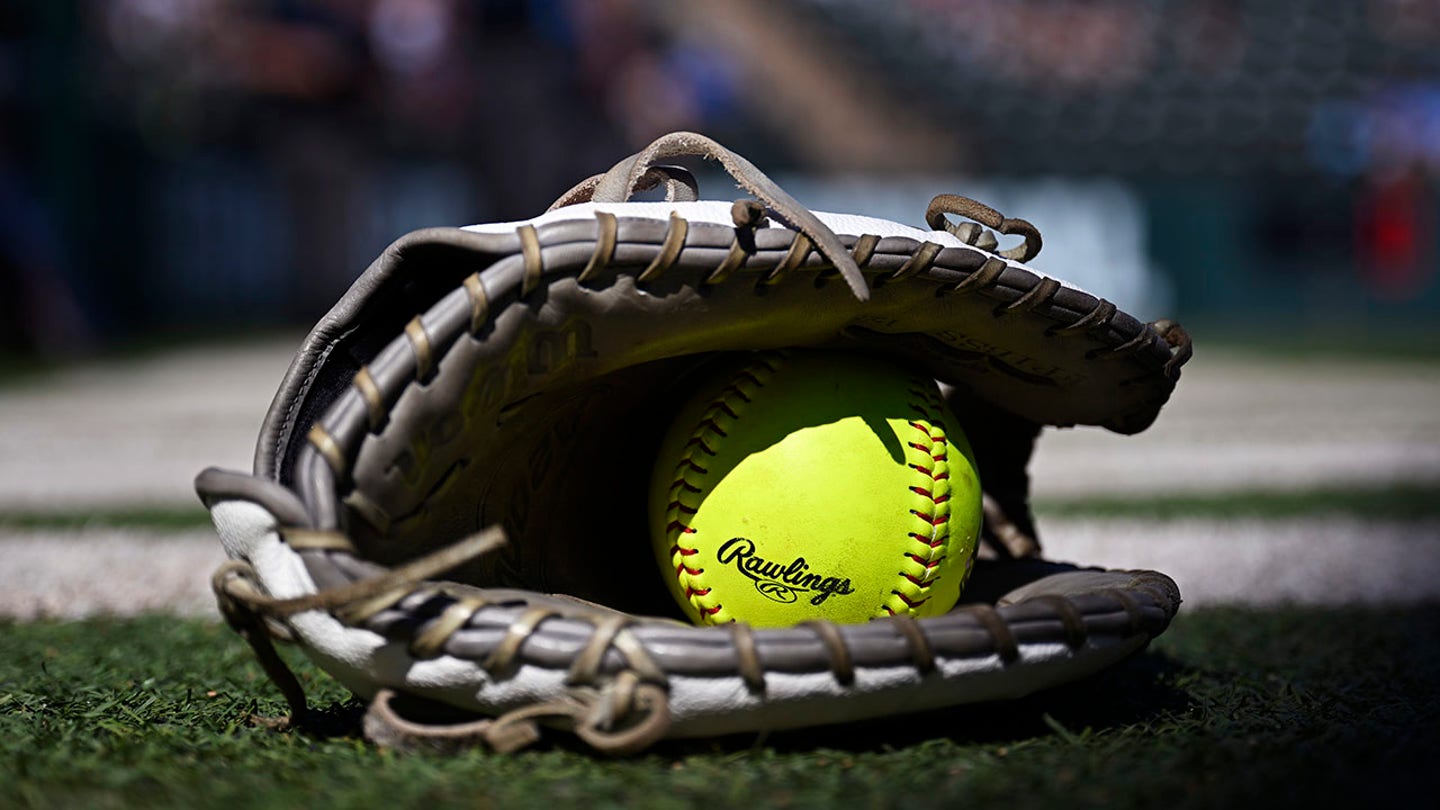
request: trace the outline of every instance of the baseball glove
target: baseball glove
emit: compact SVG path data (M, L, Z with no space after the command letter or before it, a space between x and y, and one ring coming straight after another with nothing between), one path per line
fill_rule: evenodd
M572 733L601 752L633 752L660 740L844 722L971 702L1014 698L1098 671L1141 649L1167 627L1181 600L1174 582L1160 573L1079 568L1041 559L1028 501L1027 463L1041 426L1097 425L1127 435L1151 425L1190 356L1190 338L1173 322L1140 323L1108 302L1026 267L1042 243L1035 227L963 197L940 195L929 206L926 231L874 218L810 212L744 159L702 135L675 132L569 191L546 213L529 221L416 231L390 246L308 335L262 424L253 475L206 469L196 483L231 560L213 578L222 613L252 646L299 722L307 713L304 693L270 643L290 641L370 705L363 724L371 739L393 746L479 744L510 751L538 739L542 726ZM985 492L982 552L958 606L944 616L757 630L742 624L698 628L681 622L650 557L645 504L653 453L693 374L735 353L788 347L862 350L919 369L939 381L972 446ZM656 162L683 155L714 159L752 196L733 202L700 201L692 173ZM632 195L658 186L664 202L631 202ZM1002 251L995 232L1017 242Z

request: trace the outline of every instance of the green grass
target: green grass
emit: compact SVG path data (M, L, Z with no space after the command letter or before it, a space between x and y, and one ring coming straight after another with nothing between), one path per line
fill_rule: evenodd
M593 757L563 743L506 756L475 752L449 757L384 753L351 736L276 733L247 725L246 717L284 709L239 640L216 624L158 618L0 625L0 807L349 805L674 807L709 806L1223 807L1259 804L1312 808L1363 801L1366 806L1417 799L1432 802L1440 783L1433 761L1440 752L1440 606L1380 610L1211 610L1185 613L1149 651L1097 677L1017 702L831 729L664 744L643 756L620 760ZM316 703L338 718L346 717L345 692L307 665L299 667Z
M61 530L96 528L124 528L151 529L159 531L178 531L208 528L212 525L208 513L198 501L193 507L153 507L100 510L11 510L0 513L0 529Z

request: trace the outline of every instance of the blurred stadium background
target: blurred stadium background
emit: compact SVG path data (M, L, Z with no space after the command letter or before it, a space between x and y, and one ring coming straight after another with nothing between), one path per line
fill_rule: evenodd
M820 209L854 208L916 224L931 193L958 190L1038 223L1051 246L1037 266L1102 292L1143 316L1167 315L1255 334L1420 332L1439 310L1436 188L1440 165L1440 5L1428 0L808 0L727 2L588 0L10 0L0 13L0 344L8 354L75 355L147 338L311 323L390 240L415 227L532 217L564 189L670 129L704 130L778 176L805 202Z

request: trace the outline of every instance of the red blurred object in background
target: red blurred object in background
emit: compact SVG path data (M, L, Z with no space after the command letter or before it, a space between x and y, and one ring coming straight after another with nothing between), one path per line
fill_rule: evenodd
M1433 186L1423 170L1417 167L1406 171L1384 173L1367 181L1360 191L1356 203L1357 257L1361 273L1371 291L1385 301L1413 301L1435 278L1437 255L1436 201Z

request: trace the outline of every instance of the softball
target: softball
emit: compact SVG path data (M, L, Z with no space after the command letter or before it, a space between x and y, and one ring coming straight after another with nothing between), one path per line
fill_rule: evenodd
M739 366L705 383L679 413L662 444L652 480L649 514L652 543L668 589L689 618L697 624L747 623L758 626L787 626L812 619L854 623L899 614L925 618L952 609L972 568L981 521L981 491L972 452L933 380L872 358L834 352L796 350L752 354Z

